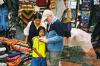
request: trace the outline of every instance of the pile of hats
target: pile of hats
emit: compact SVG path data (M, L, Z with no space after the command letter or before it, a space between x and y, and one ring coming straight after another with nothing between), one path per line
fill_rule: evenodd
M0 66L7 66L5 58L8 56L8 52L10 49L10 47L5 43L1 41L0 42Z

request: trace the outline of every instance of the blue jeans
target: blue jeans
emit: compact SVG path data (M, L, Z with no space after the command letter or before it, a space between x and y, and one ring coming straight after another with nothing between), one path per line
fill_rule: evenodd
M31 64L31 66L47 66L46 59L47 58L33 58Z

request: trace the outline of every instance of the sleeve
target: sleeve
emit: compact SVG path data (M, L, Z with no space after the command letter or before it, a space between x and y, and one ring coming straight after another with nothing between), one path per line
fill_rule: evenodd
M59 42L63 40L63 37L61 36L57 36L59 35L52 37L53 38L48 38L48 42L46 43L55 43Z
M29 32L30 26L32 22L29 22L25 29L24 30L24 35L27 36L29 35Z

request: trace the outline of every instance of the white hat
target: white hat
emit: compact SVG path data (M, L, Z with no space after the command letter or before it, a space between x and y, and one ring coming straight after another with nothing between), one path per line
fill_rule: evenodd
M44 22L47 18L47 17L51 15L52 16L54 16L53 12L49 10L44 10L42 17L42 21Z

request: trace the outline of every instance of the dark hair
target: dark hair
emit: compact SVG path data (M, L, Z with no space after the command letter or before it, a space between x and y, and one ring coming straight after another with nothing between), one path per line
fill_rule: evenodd
M45 28L41 26L38 28L38 35L39 35L40 30L44 30L45 33Z
M42 17L43 16L39 13L36 13L34 16L34 20L37 19L41 19Z

